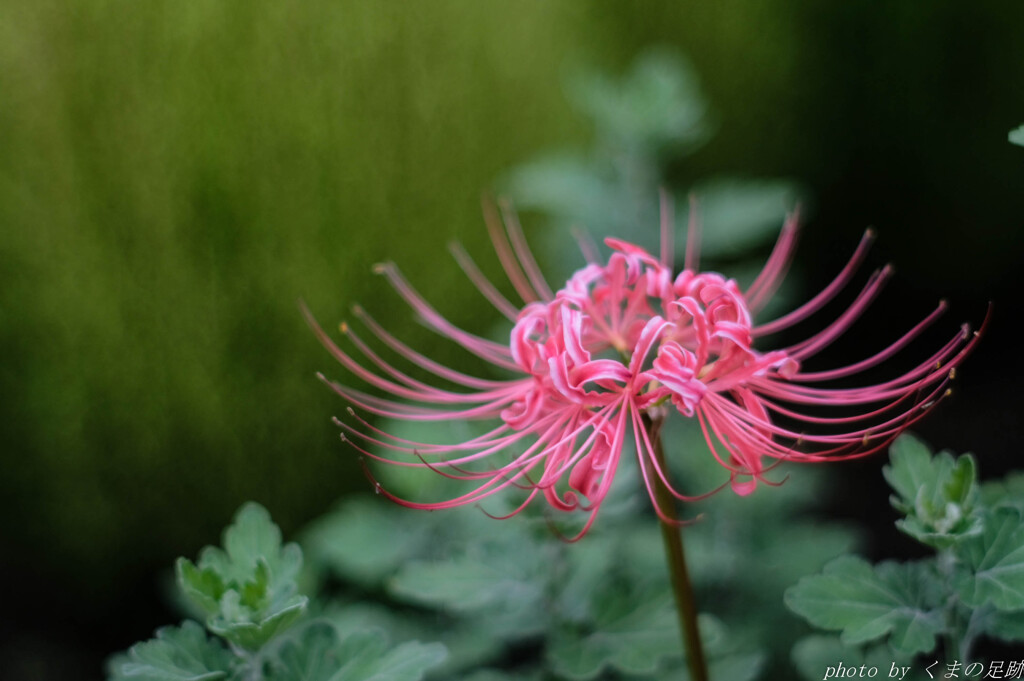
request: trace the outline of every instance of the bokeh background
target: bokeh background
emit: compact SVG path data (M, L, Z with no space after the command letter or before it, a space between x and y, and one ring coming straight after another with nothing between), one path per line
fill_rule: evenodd
M962 319L980 323L989 300L995 303L989 335L958 379L957 393L917 430L936 446L977 453L986 478L1017 466L1024 399L1017 327L1024 229L1024 149L1007 144L1007 131L1024 122L1024 4L1004 1L897 3L726 0L718 2L358 2L6 0L0 9L0 582L6 586L0 624L0 663L24 678L100 678L102 659L174 619L163 600L160 576L173 560L211 542L244 499L267 505L287 534L366 483L328 418L343 407L313 376L332 363L301 320L300 298L330 327L358 300L409 342L443 360L460 357L412 319L369 268L390 258L458 323L483 330L491 315L445 251L454 239L492 267L478 201L509 169L547 150L586 146L596 131L567 98L566 83L581 68L619 74L646 48L659 45L689 56L712 108L715 137L670 170L675 186L719 174L791 178L803 186L809 210L799 262L808 291L830 279L869 224L881 235L871 262L895 262L898 276L870 318L835 351L859 356L926 314L939 296L952 302L946 333ZM893 556L892 520L877 458L847 465L823 512L872 522L874 553ZM526 213L526 227L535 238L547 223Z

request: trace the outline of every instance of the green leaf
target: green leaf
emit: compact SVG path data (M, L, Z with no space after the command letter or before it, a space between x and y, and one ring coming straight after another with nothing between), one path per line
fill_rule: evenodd
M519 166L512 171L503 183L505 191L514 199L516 208L520 210L541 210L568 226L573 224L585 226L588 231L601 236L624 224L629 215L630 200L611 169L602 167L590 159L574 155L560 154L544 156Z
M467 676L460 678L460 681L539 681L542 677L540 672L509 672L487 669L485 670L479 670Z
M884 475L897 494L890 498L892 505L907 516L896 523L899 529L923 543L939 548L947 548L979 534L982 528L982 511L976 506L979 490L976 480L976 468L973 456L966 454L954 459L950 453L943 451L933 457L926 444L906 433L897 440L890 449L891 464L883 469Z
M224 550L214 547L206 547L200 554L199 567L215 569L226 582L244 583L253 579L261 560L265 561L274 581L280 583L295 579L301 567L302 555L298 545L291 543L283 546L280 530L272 521L268 512L260 505L250 502L242 507L236 515L233 524L226 529L223 538Z
M1021 521L1021 513L1011 507L994 510L986 519L983 535L963 546L961 551L967 570L957 575L957 590L964 603L976 608L991 603L996 609L1004 611L1024 609L1024 526Z
M985 633L994 638L1007 642L1017 642L1024 641L1024 609L1015 611L992 611L986 619L984 626Z
M489 537L480 537L469 543L448 545L449 558L443 559L407 561L388 584L388 592L401 599L462 616L485 616L483 626L501 636L518 636L535 633L544 627L545 621L541 616L545 590L549 582L551 569L551 553L556 544L550 534L538 537L523 523L510 521Z
M296 580L302 564L301 549L295 544L282 545L281 533L266 510L257 504L248 503L239 510L232 525L227 528L223 537L224 549L208 546L201 551L198 566L184 558L177 560L176 569L179 586L184 594L206 612L208 629L237 645L254 650L291 625L305 610L309 599L298 594Z
M622 587L608 593L602 602L595 604L593 627L560 627L552 633L547 653L552 669L557 673L570 679L593 679L608 667L629 674L653 674L662 666L680 654L678 623L670 595L666 590L649 589L643 594Z
M187 620L179 627L165 627L158 630L155 639L134 645L127 653L112 660L110 664L110 681L213 681L226 678L230 672L233 656L221 644L208 638L200 625Z
M1017 471L1009 474L1000 480L988 482L981 485L981 497L983 505L989 508L1014 508L1024 514L1024 472Z
M253 610L240 603L241 597L237 591L228 591L222 599L220 613L207 619L207 628L212 632L246 649L256 650L272 638L290 627L305 611L309 600L305 597L296 595L283 602L277 602L266 608Z
M800 196L794 183L781 180L744 180L733 178L716 178L699 184L692 189L692 195L696 198L698 215L702 229L700 237L700 251L703 258L731 258L745 253L777 235L787 215L796 209ZM677 233L685 233L685 226L688 220L688 205L683 197L677 197L676 206ZM675 256L681 261L686 249L685 239L680 238Z
M593 119L599 136L607 138L610 144L643 149L650 154L678 148L691 149L707 140L710 127L707 120L708 106L700 90L695 73L689 63L679 54L667 49L652 49L639 56L624 77L617 80L598 73L581 74L570 82L568 90L578 106Z
M417 561L409 563L402 569L391 583L391 590L395 593L425 604L439 605L452 610L475 610L488 607L504 599L504 590L524 588L526 582L497 567L478 562L468 557L447 562L435 562ZM527 587L530 592L538 591Z
M389 585L391 593L401 598L463 616L486 615L486 627L502 634L523 635L539 631L545 625L541 616L545 581L537 571L525 569L513 550L498 556L505 560L481 562L479 558L464 556L447 562L425 561L413 561L403 567Z
M1017 145L1024 146L1024 125L1023 125L1009 132L1008 138L1010 142Z
M843 556L826 565L822 574L803 578L785 593L785 605L814 625L825 629L842 631L841 637L844 643L859 644L876 640L888 635L890 645L896 652L910 654L931 651L935 646L935 637L943 630L944 624L941 610L938 606L939 595L934 592L935 580L928 563L903 564L887 562L874 567L857 557Z
M499 657L504 644L503 636L496 636L488 618L480 619L469 617L451 620L435 612L411 612L407 609L391 607L384 604L365 601L345 602L333 600L330 607L317 618L332 624L342 638L352 633L372 629L378 629L386 633L390 640L432 639L443 644L449 653L437 672L440 678L446 678L466 669L474 669Z
M425 548L431 537L430 531L424 531L427 519L423 517L413 523L410 514L392 504L383 503L380 498L360 498L347 500L337 508L315 522L304 535L303 542L312 563L326 566L335 576L366 586L377 586L394 573L404 562ZM381 537L387 537L388 541L381 541Z
M278 659L273 662L267 681L420 681L427 671L444 660L446 653L443 645L408 642L390 649L383 634L373 630L354 633L340 640L334 628L327 624L315 623L304 630L299 640L286 643L282 648Z
M200 569L188 560L184 558L179 558L176 563L176 569L179 585L186 596L208 614L215 614L219 608L219 601L226 589L224 582L216 571L211 568Z
M729 681L752 681L759 677L764 666L765 658L761 653L739 653L713 658L708 662L708 669L709 677L713 679L723 679ZM683 677L685 679L691 678L687 671Z
M839 665L845 670L864 666L868 669L874 667L879 670L877 678L888 678L895 672L891 678L897 678L906 681L910 680L911 656L894 658L893 652L886 645L877 645L866 648L846 646L839 638L832 636L813 635L804 638L797 642L792 651L792 659L799 673L808 681L819 681L824 678L843 678L839 673ZM829 670L833 670L830 677Z

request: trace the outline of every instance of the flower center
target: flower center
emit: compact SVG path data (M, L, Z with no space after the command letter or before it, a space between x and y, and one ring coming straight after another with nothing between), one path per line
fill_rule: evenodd
M611 241L614 252L605 266L591 264L578 271L549 301L529 304L520 314L511 336L511 352L516 363L536 380L534 400L570 401L595 410L627 396L640 410L670 398L683 413L691 415L713 382L757 363L760 356L752 350L752 320L745 300L735 281L716 273L683 272L673 279L670 270L645 251L624 242Z

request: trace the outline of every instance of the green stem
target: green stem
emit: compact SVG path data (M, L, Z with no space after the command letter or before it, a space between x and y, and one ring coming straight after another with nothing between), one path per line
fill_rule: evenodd
M680 528L672 522L667 522L659 517L661 529L679 620L683 643L692 681L708 681L707 667L697 621L697 608L685 558ZM671 521L677 520L675 498L660 478L655 475L653 480L656 502L662 513ZM651 441L655 458L662 471L667 471L665 458L660 435L662 420L653 420L644 415L643 422Z

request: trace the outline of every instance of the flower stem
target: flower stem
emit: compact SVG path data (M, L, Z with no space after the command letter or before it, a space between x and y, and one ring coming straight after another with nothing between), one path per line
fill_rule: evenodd
M707 667L697 621L697 608L685 558L680 528L676 525L659 518L669 571L676 603L683 643L692 681L708 681ZM643 422L650 438L655 458L662 471L667 470L660 434L662 419L652 419L644 415ZM659 476L654 475L656 501L661 511L670 520L676 520L676 500Z

